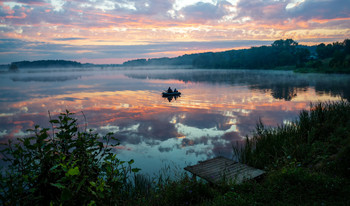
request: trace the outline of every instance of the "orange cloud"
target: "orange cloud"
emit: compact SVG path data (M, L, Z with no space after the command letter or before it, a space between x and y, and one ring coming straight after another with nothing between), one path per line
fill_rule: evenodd
M325 19L312 19L309 21L318 23L322 24L334 21L350 21L350 17L346 18L341 18Z

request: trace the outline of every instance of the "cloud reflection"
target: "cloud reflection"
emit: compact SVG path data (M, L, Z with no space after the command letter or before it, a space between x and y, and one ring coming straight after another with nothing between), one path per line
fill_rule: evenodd
M350 77L341 76L319 75L300 76L287 72L238 71L218 70L161 70L107 71L93 70L73 73L82 77L63 82L23 81L14 82L10 79L14 76L7 74L2 74L0 97L0 141L4 142L26 134L26 129L33 128L35 123L45 127L49 127L48 110L53 118L67 109L77 113L79 125L87 125L96 132L103 134L114 131L115 137L120 140L122 147L117 148L119 156L127 158L140 158L141 164L153 162L157 159L167 159L175 161L180 164L184 164L185 160L194 162L218 155L222 155L228 157L232 157L232 145L242 141L246 135L250 135L259 119L269 126L273 126L295 120L300 110L308 108L311 101L323 100L338 100L346 95ZM170 102L162 98L161 92L170 86L178 88L183 94L175 101ZM21 79L32 75L23 73ZM86 122L80 111L84 111ZM283 88L281 93L273 93ZM34 74L41 76L41 72ZM295 94L288 98L290 93ZM60 76L64 76L63 70ZM67 72L68 76L73 72Z

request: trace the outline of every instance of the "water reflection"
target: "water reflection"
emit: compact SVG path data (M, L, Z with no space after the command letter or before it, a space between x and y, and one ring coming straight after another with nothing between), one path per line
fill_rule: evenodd
M137 73L131 73L126 75L132 78L145 79L145 78L152 79L175 79L187 82L203 82L216 84L247 85L252 89L256 89L271 93L274 98L279 99L283 99L289 101L296 97L299 92L303 92L309 88L314 88L317 93L323 94L328 94L332 96L337 96L339 95L345 99L350 100L350 83L348 75L326 74L296 74L290 71L264 71L258 70L254 71L246 70L235 70L228 72L225 70L193 70L189 73L187 72L171 71L164 73L145 73L141 74Z
M86 71L60 71L48 73L41 72L12 74L0 73L0 142L4 142L8 139L13 139L27 134L26 129L33 128L35 123L48 128L48 110L54 116L67 109L77 114L80 124L84 126L84 118L79 112L83 110L88 122L88 127L100 133L115 132L117 138L121 141L121 145L116 151L122 159L135 159L136 165L149 173L156 172L162 165L164 161L172 161L181 166L218 155L229 157L232 155L232 145L237 141L242 141L242 137L250 135L260 117L265 124L273 126L294 120L301 109L308 109L310 101L319 101L338 100L342 98L349 98L350 77L345 75L298 75L288 72L239 71L213 70L104 70ZM169 85L178 88L183 95L170 100L162 98L160 92ZM64 81L33 81L34 76L46 77L44 76L77 77ZM32 81L13 81L13 78L26 79L32 79Z
M11 77L12 81L17 82L17 81L30 82L48 82L65 81L72 80L76 80L82 77L78 76L32 76L30 77Z
M181 97L181 95L179 94L177 95L166 96L162 95L163 98L168 100L168 102L172 102L170 101L175 100Z

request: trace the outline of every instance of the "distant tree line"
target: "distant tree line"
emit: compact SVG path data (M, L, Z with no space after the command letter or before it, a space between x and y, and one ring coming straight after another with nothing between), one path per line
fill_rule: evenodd
M328 68L336 70L342 68L345 72L349 70L350 64L350 58L348 57L350 49L350 40L347 39L342 42L336 42L326 45L322 43L316 46L310 46L300 45L292 39L281 39L275 41L269 46L253 47L249 49L232 50L221 52L211 52L195 54L185 55L173 58L140 59L128 61L123 63L124 66L136 66L159 65L191 65L198 68L229 68L252 69L274 69L280 67L284 67L288 66L294 68Z
M58 67L82 67L82 64L79 62L74 61L58 60L39 60L37 61L26 61L12 62L9 68L11 71L11 68L39 68Z
M308 59L310 55L310 51L304 46L298 46L298 43L291 39L282 40L282 39L274 42L271 46L267 46L253 47L249 49L236 50L232 50L223 52L213 53L211 52L202 54L193 60L193 66L201 68L231 68L254 69L269 69L282 66L300 65L305 63Z
M123 66L134 66L161 65L192 65L193 61L193 59L199 55L201 54L194 54L186 55L188 54L181 56L173 58L164 57L162 58L142 59L130 60L123 63Z
M122 65L127 66L154 65L191 65L200 68L233 68L256 69L265 69L283 66L302 64L306 62L310 56L310 52L307 46L299 46L298 43L291 39L281 40L276 41L270 46L253 47L249 49L232 50L221 52L211 52L195 54L185 55L174 58L139 59L126 62Z

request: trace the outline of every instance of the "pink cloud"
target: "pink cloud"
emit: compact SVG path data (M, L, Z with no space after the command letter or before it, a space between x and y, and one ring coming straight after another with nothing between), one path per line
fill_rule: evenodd
M42 0L18 0L13 4L9 4L10 0L0 2L0 18L2 26L0 28L0 38L11 38L32 41L42 42L46 44L61 44L60 39L71 39L64 42L71 47L82 47L75 50L79 60L81 54L88 55L89 48L82 48L88 46L104 46L147 45L154 46L153 42L209 42L241 40L274 40L284 38L292 38L296 40L324 38L340 40L347 38L349 33L350 9L346 1L342 0L323 1L309 0L294 7L286 7L291 1L257 0L240 0L236 6L226 1L219 1L215 4L207 3L199 3L183 7L177 10L173 8L174 0L146 0L114 2L100 1L93 2L82 0L75 1L71 0L65 2L59 11L52 5ZM138 50L139 55L147 54L146 58L161 55L173 54L190 51L208 51L222 48L213 46L205 48L198 48L194 47L177 50L159 51L155 48L153 52ZM118 62L111 52L100 61ZM118 54L117 59L122 59L130 58L130 53ZM60 52L66 50L69 46L65 46Z
M13 15L11 16L7 16L4 18L9 19L25 19L27 16L27 14L23 12L19 14L22 16L13 16Z

